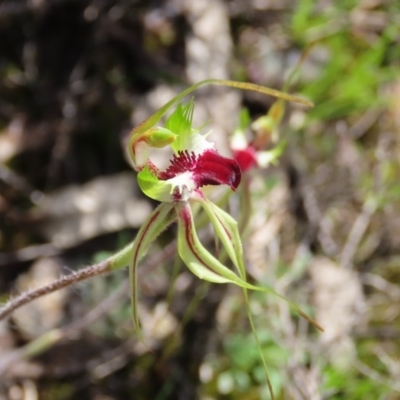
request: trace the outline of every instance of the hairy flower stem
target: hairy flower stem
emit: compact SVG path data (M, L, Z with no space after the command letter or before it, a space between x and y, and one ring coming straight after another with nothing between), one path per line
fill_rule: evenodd
M5 318L18 308L40 297L90 278L99 275L112 272L112 271L123 268L129 264L129 260L134 242L133 242L108 259L97 264L92 265L63 277L49 284L39 288L30 290L8 301L4 306L0 308L0 320Z

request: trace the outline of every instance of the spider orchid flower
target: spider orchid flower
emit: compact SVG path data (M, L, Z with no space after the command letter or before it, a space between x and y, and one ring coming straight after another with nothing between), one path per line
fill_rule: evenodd
M130 267L131 293L134 326L142 342L137 311L137 270L140 259L147 251L151 243L173 222L178 221L178 254L193 274L202 279L215 283L233 283L245 289L275 292L271 289L257 287L248 283L246 277L240 236L236 221L227 213L206 198L202 191L202 187L208 185L226 185L235 191L241 180L241 170L237 160L220 155L216 149L214 143L209 142L206 135L201 134L199 129L193 129L192 124L194 102L190 101L184 106L181 102L167 120L164 127L154 127L171 106L202 84L211 83L259 91L276 96L278 92L254 85L228 81L208 80L195 85L178 95L144 122L132 131L128 145L128 152L138 173L137 177L139 188L149 197L160 202L158 206L150 215L140 228L133 246ZM193 203L199 203L204 210L212 225L216 234L235 268L236 272L224 265L201 244L196 231L192 207ZM161 171L151 160L150 149L155 148L162 148L167 146L171 148L173 154L168 167Z
M304 51L285 83L282 92L276 96L278 98L271 106L267 114L257 119L250 125L250 119L247 110L243 110L241 114L239 126L231 137L230 146L234 157L241 167L242 173L256 167L265 169L268 165L276 163L286 146L286 142L282 141L270 150L265 150L268 144L278 142L279 136L278 127L284 115L287 101L299 102L293 96L288 97L286 93L290 86L292 80L299 70L303 62L314 45L314 42ZM249 125L255 133L254 139L249 141L246 136L246 131ZM312 106L312 103L304 104L308 106ZM285 96L281 96L283 92Z
M176 219L178 223L178 253L189 269L198 277L214 283L222 283L231 282L245 288L256 288L246 282L241 262L242 256L241 244L235 221L232 217L207 199L200 189L206 185L227 185L234 191L241 181L241 169L234 159L220 155L213 144L192 125L194 102L190 101L187 105L180 104L167 120L164 128L155 128L143 135L139 134L130 141L135 166L139 173L137 177L139 186L148 197L161 202L140 229L134 246L131 273L133 292L134 319L137 330L139 324L136 310L137 298L136 272L139 259L153 240L172 222ZM239 270L237 274L225 266L200 243L196 232L191 204L197 201L204 209L232 261ZM169 166L164 170L160 170L154 165L149 156L151 147L158 147L171 146L173 153Z
M286 142L282 141L270 150L263 150L267 145L278 140L278 135L277 128L284 114L285 106L283 100L278 99L271 107L267 115L260 117L251 124L251 128L255 133L255 138L249 142L246 136L246 130L249 125L249 116L247 110L242 110L239 126L235 131L230 140L230 147L235 159L241 167L242 173L256 167L265 169L268 165L276 163L286 146Z

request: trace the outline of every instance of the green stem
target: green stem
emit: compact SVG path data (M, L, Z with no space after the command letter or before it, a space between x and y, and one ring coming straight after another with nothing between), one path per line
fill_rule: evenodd
M112 256L107 260L110 264L110 271L114 271L125 267L130 264L132 252L135 241L133 241L129 244Z

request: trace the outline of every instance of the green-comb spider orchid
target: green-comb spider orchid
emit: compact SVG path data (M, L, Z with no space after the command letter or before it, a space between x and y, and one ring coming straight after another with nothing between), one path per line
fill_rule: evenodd
M209 83L235 87L246 90L253 90L309 105L308 101L283 93L256 85L229 81L207 80L193 86L181 93L132 131L128 145L128 150L135 168L138 172L138 183L142 191L151 198L162 202L148 218L139 231L133 247L130 269L132 288L132 302L135 327L140 335L137 311L137 270L138 262L158 235L177 219L178 225L178 252L183 261L194 274L200 278L217 283L231 282L243 288L266 291L272 290L251 285L246 281L241 242L236 221L227 213L207 199L200 190L203 185L227 185L235 191L241 181L241 169L234 159L223 157L199 130L192 127L192 120L194 104L192 100L186 105L179 104L176 109L167 120L164 127L154 127L170 107L201 85ZM191 206L191 202L198 202L203 207L230 259L238 270L238 275L225 266L200 243L195 228ZM151 148L160 148L170 146L173 151L173 156L167 169L161 172L151 160L149 155Z
M175 220L178 224L178 254L193 274L202 279L215 283L233 283L244 289L246 303L248 306L247 289L272 292L284 298L269 288L253 286L247 282L242 249L242 245L237 222L226 212L205 197L201 189L204 185L228 185L233 191L239 186L241 179L241 168L234 158L223 157L199 130L192 127L192 120L194 103L191 99L185 106L181 102L167 120L164 127L155 127L165 113L185 96L203 84L216 84L256 91L291 101L295 101L308 105L312 105L305 100L280 92L256 85L229 81L207 80L193 86L181 93L132 131L128 145L128 152L138 173L137 178L139 186L148 197L161 202L147 219L140 229L133 245L130 269L132 308L135 328L142 341L137 310L137 269L139 260L146 252L152 241ZM201 244L196 232L192 207L193 203L199 203L213 226L215 232L231 262L236 268L237 273L224 265ZM170 145L173 153L169 166L165 170L161 170L151 161L150 148L162 148ZM292 303L284 299L293 308L310 321L317 325ZM272 388L268 379L270 391L273 398ZM249 316L254 331L252 320Z

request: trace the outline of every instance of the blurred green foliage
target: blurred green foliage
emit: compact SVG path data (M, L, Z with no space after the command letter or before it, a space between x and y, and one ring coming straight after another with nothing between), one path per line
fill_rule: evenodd
M304 87L303 93L311 98L317 106L308 115L325 121L332 119L352 116L357 113L364 112L372 107L381 106L387 104L388 98L381 91L383 84L392 81L398 74L399 47L395 45L399 32L399 22L396 18L400 10L398 5L390 1L386 13L389 20L382 33L371 43L356 35L351 29L350 16L359 2L355 1L343 1L335 3L334 8L321 8L317 13L314 1L305 0L299 2L292 18L291 32L294 39L300 46L308 45L313 41L318 46L322 46L327 53L328 60L322 69L320 76L316 77Z

